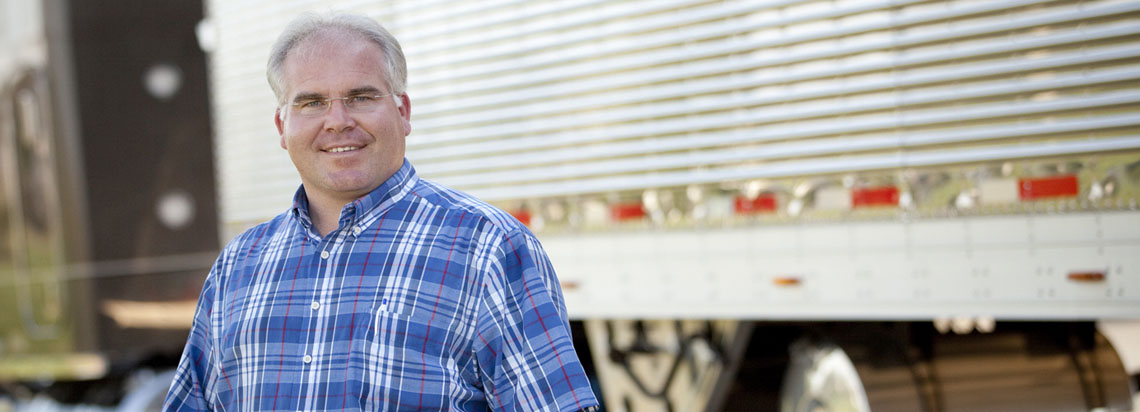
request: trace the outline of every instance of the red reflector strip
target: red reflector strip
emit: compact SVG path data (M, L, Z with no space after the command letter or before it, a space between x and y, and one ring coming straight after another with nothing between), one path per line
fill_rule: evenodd
M1088 271L1084 272L1072 272L1068 274L1068 280L1076 282L1102 282L1106 280L1106 275L1104 272L1092 271Z
M613 220L618 221L637 219L644 217L646 214L640 203L629 203L625 204L617 204L611 207L611 216Z
M531 222L532 216L528 211L524 209L520 209L509 213L523 224L529 226Z
M857 208L859 207L882 206L897 206L899 199L899 192L897 188L892 186L885 186L883 187L878 187L855 189L852 192L852 206Z
M771 194L763 194L754 199L749 199L744 196L737 196L734 200L734 211L738 214L743 214L775 212L777 209L777 200L775 195Z
M1043 178L1028 178L1020 179L1018 184L1019 190L1019 195L1022 200L1031 200L1044 198L1077 196L1079 188L1077 177L1074 175L1066 175Z

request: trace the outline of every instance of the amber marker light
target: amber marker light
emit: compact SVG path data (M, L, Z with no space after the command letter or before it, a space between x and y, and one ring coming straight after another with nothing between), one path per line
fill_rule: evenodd
M1095 283L1104 282L1106 279L1106 274L1102 271L1078 271L1074 272L1070 272L1067 277L1071 281L1085 283Z
M795 276L779 276L773 278L772 281L775 286L789 287L792 286L798 286L802 284L802 278Z

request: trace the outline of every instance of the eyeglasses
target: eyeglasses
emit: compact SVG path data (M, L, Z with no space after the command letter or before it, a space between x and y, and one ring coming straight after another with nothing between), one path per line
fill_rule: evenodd
M296 101L292 104L300 116L319 116L325 114L330 110L333 101L338 100L342 101L346 110L355 113L366 113L374 111L381 106L383 98L395 95L391 93L386 94L372 95L354 95L338 98L313 98L303 99Z

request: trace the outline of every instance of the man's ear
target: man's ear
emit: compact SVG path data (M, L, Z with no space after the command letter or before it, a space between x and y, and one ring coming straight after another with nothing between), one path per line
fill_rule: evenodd
M411 133L410 117L411 107L410 99L406 93L399 96L399 105L397 108L401 117L401 122L404 128L405 137Z
M287 147L284 135L284 121L282 118L282 113L280 107L276 109L274 117L274 121L280 136L281 136L280 144L282 148L287 150Z

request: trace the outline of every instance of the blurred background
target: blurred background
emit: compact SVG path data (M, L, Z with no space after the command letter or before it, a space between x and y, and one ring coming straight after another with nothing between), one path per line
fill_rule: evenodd
M0 410L157 411L179 356L201 284L221 245L246 228L286 210L300 181L272 125L275 102L264 75L269 46L287 22L302 10L352 10L373 16L400 39L408 60L413 129L407 155L423 176L478 196L510 212L541 238L558 271L575 334L575 344L607 411L923 411L1131 411L1140 403L1140 138L1140 1L952 0L643 0L155 1L1 0L0 16Z

